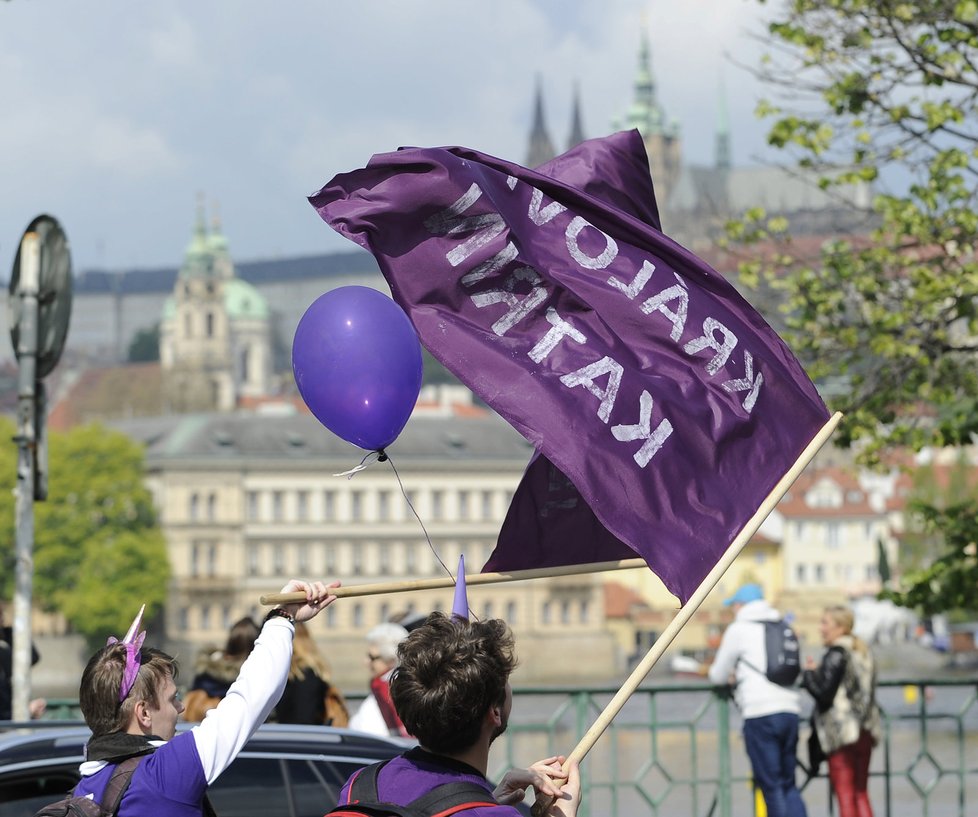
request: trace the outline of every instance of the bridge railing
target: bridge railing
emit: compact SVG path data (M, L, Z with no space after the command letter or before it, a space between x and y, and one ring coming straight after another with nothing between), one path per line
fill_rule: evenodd
M650 685L637 690L582 763L583 805L579 817L628 817L684 814L693 817L731 817L750 814L764 817L763 799L755 792L741 734L741 718L726 689L694 682ZM881 681L877 696L883 712L884 738L872 754L870 796L877 817L900 817L910 814L926 817L966 817L978 813L978 679L911 679ZM494 743L490 759L490 777L497 779L511 766L519 766L550 755L569 753L618 690L613 687L527 687L514 690L514 702L508 730ZM820 775L810 776L806 747L807 721L800 732L797 778L810 814L836 813L824 764ZM49 701L46 719L78 719L77 701ZM358 696L350 695L351 710L357 706ZM803 692L806 707L811 702Z

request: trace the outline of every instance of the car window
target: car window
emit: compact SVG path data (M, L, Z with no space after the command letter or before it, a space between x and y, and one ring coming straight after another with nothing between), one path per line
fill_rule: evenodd
M74 786L78 779L77 762L69 767L43 771L31 770L4 776L0 781L0 817L30 817L41 808L64 797Z
M285 817L320 817L336 803L340 789L347 778L363 764L352 762L332 761L314 757L281 759L242 756L236 759L209 789L209 797L217 814L238 817L265 817L271 813Z

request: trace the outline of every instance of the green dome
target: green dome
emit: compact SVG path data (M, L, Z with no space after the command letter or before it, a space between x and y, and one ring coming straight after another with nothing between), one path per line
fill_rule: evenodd
M240 279L232 279L224 282L224 303L226 312L230 320L238 318L256 318L269 319L269 310L267 302L257 289L250 284Z

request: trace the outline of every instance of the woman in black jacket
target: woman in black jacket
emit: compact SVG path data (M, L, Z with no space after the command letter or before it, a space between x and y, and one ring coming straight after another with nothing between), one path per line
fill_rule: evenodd
M814 725L822 748L828 758L829 776L839 804L839 817L873 817L867 790L870 755L880 736L880 715L875 699L876 672L874 659L866 644L852 633L853 614L847 607L832 606L825 609L821 621L820 630L824 645L828 648L819 666L809 657L802 679L802 685L815 699Z

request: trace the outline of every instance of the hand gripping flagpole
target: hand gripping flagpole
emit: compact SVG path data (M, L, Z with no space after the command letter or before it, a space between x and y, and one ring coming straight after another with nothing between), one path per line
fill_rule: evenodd
M784 495L835 430L842 417L842 413L836 412L819 431L791 467L778 482L734 540L721 558L663 632L583 737L564 763L563 768L566 773L572 762L582 760L682 629L699 607ZM548 796L538 797L531 810L534 817L543 817L556 799Z

